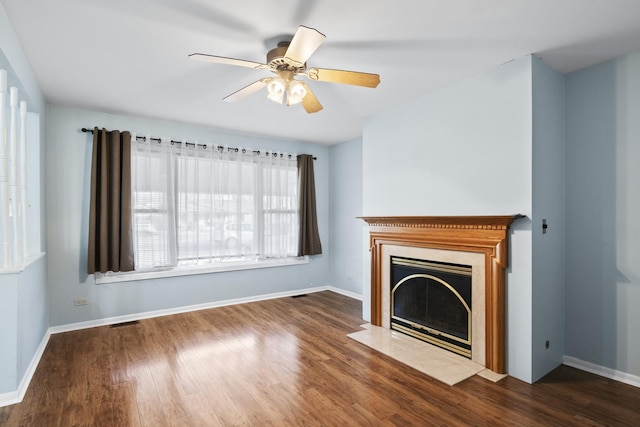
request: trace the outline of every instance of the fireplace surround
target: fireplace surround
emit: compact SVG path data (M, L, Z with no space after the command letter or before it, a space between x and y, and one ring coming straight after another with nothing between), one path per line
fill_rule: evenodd
M369 236L371 256L371 324L390 328L389 304L390 260L392 256L404 256L442 262L454 262L473 266L473 280L474 306L479 308L474 311L473 360L497 373L505 373L506 368L505 339L505 270L508 266L508 236L510 224L521 215L505 216L411 216L361 217L369 226Z

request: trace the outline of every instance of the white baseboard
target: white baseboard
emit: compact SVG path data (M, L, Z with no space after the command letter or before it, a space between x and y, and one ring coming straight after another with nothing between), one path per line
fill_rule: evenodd
M640 387L640 377L635 375L630 374L605 367L588 362L569 356L563 356L563 364L607 378L631 385L636 387Z
M341 289L329 286L318 286L315 287L262 295L219 301L208 303L177 307L167 309L99 319L88 321L56 326L49 328L51 334L73 331L77 330L145 319L202 310L212 308L267 300L323 291L327 290L360 300L361 296Z
M51 335L54 334L126 322L195 311L218 307L261 301L329 290L355 299L362 300L362 296L348 291L330 286L321 286L310 288L262 295L214 302L173 308L113 317L50 327L47 331L33 357L31 362L16 391L0 394L0 407L16 404L22 401Z
M39 345L16 391L0 394L0 407L16 404L22 402L32 378L43 355L51 334L48 329Z
M14 392L9 392L0 394L0 408L3 407L19 403L23 400L19 397L19 392L17 391L12 391Z
M213 308L246 303L293 296L304 294L329 290L329 286L317 287L255 296L218 301L207 303L172 308L112 317L51 327L50 330L52 334L72 331L114 324L164 316L189 312Z
M327 286L327 290L329 290L335 293L337 293L354 299L362 301L362 296L361 294L357 294L353 292L345 290L331 286Z

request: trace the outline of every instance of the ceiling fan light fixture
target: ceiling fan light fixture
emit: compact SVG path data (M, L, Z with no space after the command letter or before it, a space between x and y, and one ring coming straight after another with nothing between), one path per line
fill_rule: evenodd
M288 105L291 105L299 103L306 97L307 91L303 83L298 81L294 80L289 83L288 93L287 91L287 97Z
M315 29L301 25L293 36L278 37L280 41L276 47L268 51L266 63L199 53L190 54L188 58L204 61L269 71L276 75L258 80L222 99L228 102L238 101L266 86L268 91L268 99L280 104L286 100L286 106L301 103L308 114L319 112L323 109L311 88L301 81L295 80L296 76L304 75L311 80L373 88L377 87L380 82L380 76L376 74L353 71L323 68L307 68L307 61L325 39L325 35Z
M268 98L273 101L280 104L283 102L284 96L286 89L286 83L283 79L279 78L273 78L267 87L268 91Z

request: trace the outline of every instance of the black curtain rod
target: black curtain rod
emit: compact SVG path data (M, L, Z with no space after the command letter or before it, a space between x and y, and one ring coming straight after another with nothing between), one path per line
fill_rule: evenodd
M191 145L203 147L205 150L207 146L206 144L199 144L187 142L185 140L184 145ZM94 133L93 129L85 128L84 127L80 129L84 133L89 133L93 134ZM147 137L143 136L136 135L136 140L146 141ZM156 142L160 143L162 138L149 137L150 140ZM228 149L237 152L241 149L234 147L227 147ZM183 141L170 140L171 144L178 143L182 145ZM218 146L214 148L221 150L225 148L224 146ZM254 153L259 155L262 152L258 150L253 150ZM279 154L273 151L272 155L275 157ZM265 153L268 157L269 153L270 152L266 151ZM313 160L317 159L314 155ZM244 153L246 149L242 149ZM288 157L291 157L290 153Z

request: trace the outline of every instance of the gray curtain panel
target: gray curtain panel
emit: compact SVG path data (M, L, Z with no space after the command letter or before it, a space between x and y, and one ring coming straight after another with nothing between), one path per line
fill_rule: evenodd
M322 248L319 235L317 219L313 156L307 154L297 155L299 203L299 237L298 256L322 254Z
M92 161L88 259L88 273L114 271L132 271L134 267L132 232L131 191L131 136L129 131L122 132L115 130L109 131L95 127L93 133L93 152Z

